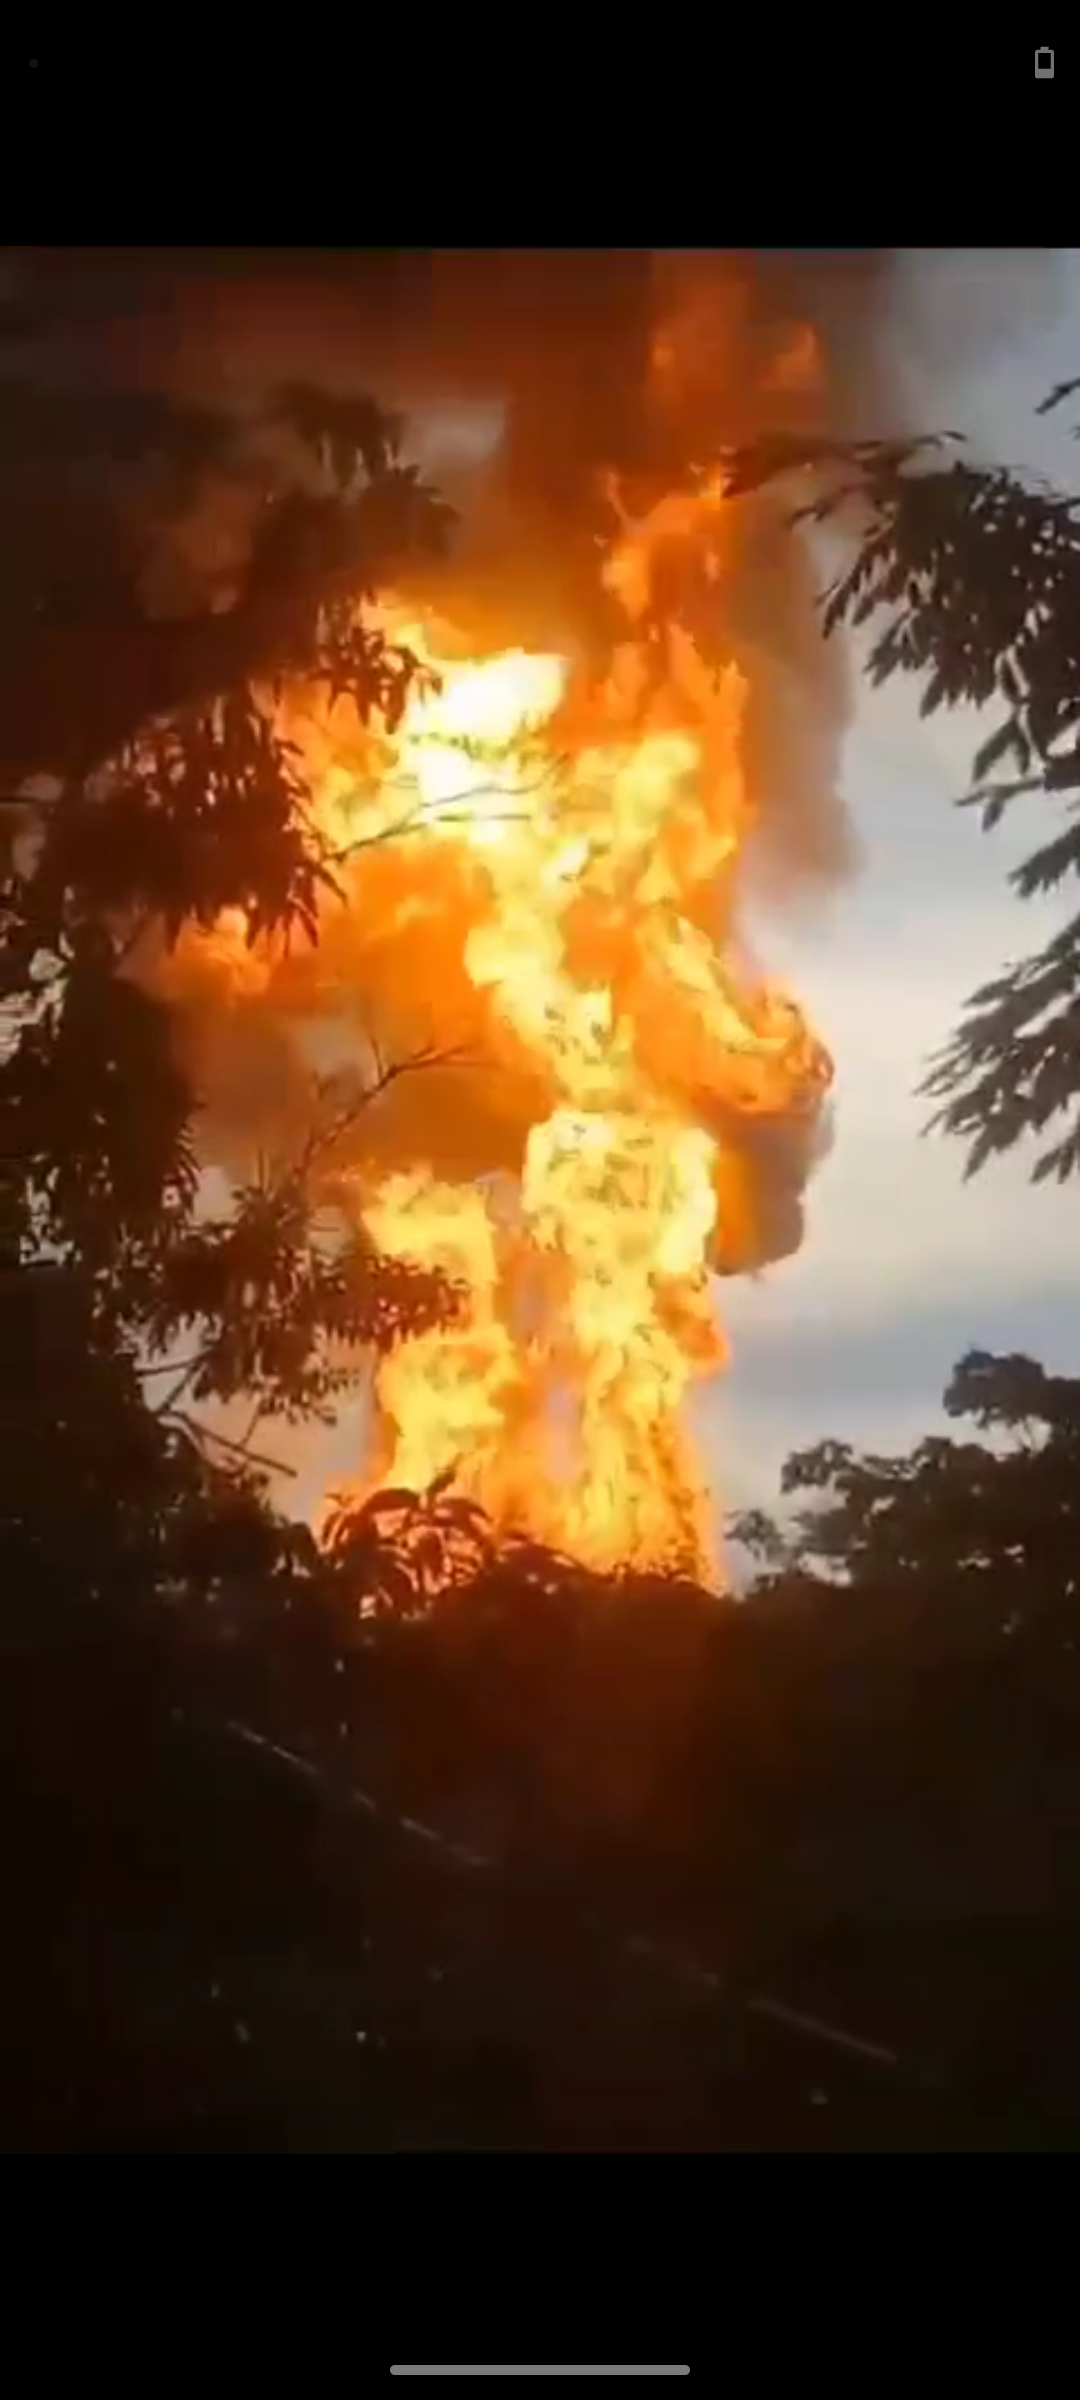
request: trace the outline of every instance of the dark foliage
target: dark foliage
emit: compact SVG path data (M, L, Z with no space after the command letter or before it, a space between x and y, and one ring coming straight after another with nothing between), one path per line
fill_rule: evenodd
M876 686L905 675L920 683L923 714L967 704L989 712L965 806L977 808L988 831L1022 804L1042 812L1045 829L1010 879L1019 899L1066 890L1080 872L1080 499L964 456L955 435L932 441L866 443L848 447L775 441L731 461L733 490L747 493L776 478L809 483L811 495L795 512L805 524L836 522L850 535L847 559L825 597L825 627L871 628L867 673ZM966 1144L969 1174L1026 1138L1036 1144L1034 1179L1066 1179L1080 1167L1080 919L1075 913L1040 951L1004 971L972 995L962 1023L932 1067L925 1089L938 1108L933 1123ZM1056 407L1076 390L1066 383L1044 405Z
M0 583L0 765L11 799L0 906L0 1149L4 1162L2 1327L5 1367L6 1537L43 1578L78 1561L87 1586L167 1579L173 1531L179 1560L191 1561L194 1511L218 1520L224 1555L234 1560L240 1520L267 1545L266 1460L252 1442L262 1417L329 1417L369 1350L453 1310L456 1296L436 1280L380 1257L355 1230L317 1241L311 1224L324 1148L340 1126L341 1095L312 1080L309 1123L297 1123L294 1154L212 1206L197 1168L199 1096L182 1065L174 1009L141 985L128 963L148 927L166 941L241 908L250 936L315 941L319 897L333 891L332 869L271 706L280 677L351 695L362 714L400 715L416 664L363 618L362 603L402 556L443 541L447 514L400 454L400 429L373 404L290 390L248 422L147 397L34 394L17 385L0 392L5 557ZM207 1405L243 1405L247 1430L206 1417ZM368 1095L349 1093L351 1117Z
M861 1455L844 1443L825 1442L789 1458L782 1477L785 1495L810 1497L785 1529L760 1513L735 1521L735 1535L776 1580L797 1561L802 1573L836 1579L818 1588L843 1611L850 1593L909 1590L915 1601L933 1592L936 1606L925 1627L927 1638L947 1643L968 1632L982 1642L996 1629L1013 1636L1050 1607L1066 1632L1076 1591L1077 1468L1080 1463L1080 1382L1049 1374L1033 1360L974 1352L959 1361L944 1398L947 1414L972 1420L983 1439L924 1438L907 1457ZM879 1628L877 1615L867 1621L871 1639Z

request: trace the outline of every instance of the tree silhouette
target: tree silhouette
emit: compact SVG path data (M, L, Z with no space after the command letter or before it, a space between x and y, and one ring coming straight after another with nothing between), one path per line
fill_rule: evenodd
M785 1523L758 1509L733 1520L733 1535L761 1566L763 1598L782 1594L788 1581L823 1618L861 1626L866 1643L882 1645L896 1634L927 1657L952 1651L993 1650L1006 1638L1016 1653L1049 1644L1065 1664L1071 1651L1078 1584L1076 1557L1080 1455L1080 1379L1054 1375L1024 1356L1000 1356L975 1350L960 1359L944 1395L945 1412L975 1426L971 1439L928 1435L903 1457L859 1453L849 1444L828 1440L790 1456L782 1472L782 1492L802 1503Z
M768 1824L799 1861L773 1909L790 1975L809 1945L808 1970L834 1991L864 1964L886 1974L901 2016L906 1992L915 1996L940 2057L949 2060L963 2143L1075 2142L1077 2120L1077 1836L1080 1829L1080 1682L1076 1629L1080 1378L1052 1375L1031 1359L973 1351L958 1363L945 1395L947 1413L969 1422L968 1436L924 1438L904 1457L865 1455L828 1440L788 1460L782 1483L797 1510L786 1523L755 1514L736 1528L764 1569L748 1606L737 1611L750 1673L739 1694L739 1724L753 1727L754 1747L738 1781L743 1825ZM708 1706L716 1745L727 1722L719 1683ZM769 1887L768 1861L758 1869L758 1893Z
M384 1259L355 1227L315 1241L311 1217L327 1152L371 1098L370 1085L314 1077L291 1153L212 1206L198 1168L198 1100L176 1039L176 1008L142 985L128 962L147 929L172 944L188 924L211 926L224 909L243 909L250 939L316 940L318 903L335 891L333 858L310 813L295 754L274 719L282 679L397 722L418 665L365 615L364 603L404 560L441 547L450 515L401 454L401 428L370 402L291 389L245 420L142 395L86 396L16 384L0 389L0 497L6 532L0 583L0 998L0 1144L5 1164L0 1240L4 1439L4 1546L12 1575L73 1574L84 1588L151 1586L170 1572L170 1538L190 1561L198 1511L216 1513L229 1555L254 1557L270 1459L254 1441L262 1419L329 1418L363 1351L452 1312L456 1297L437 1279ZM238 1434L211 1423L204 1407L245 1401L250 1423Z
M776 439L730 461L735 495L776 479L813 477L813 496L796 511L802 522L845 526L853 545L825 598L825 626L872 629L867 672L872 685L911 676L921 684L922 714L969 704L996 717L975 757L972 787L961 804L978 809L988 830L1025 802L1042 807L1045 832L1009 879L1019 899L1066 890L1080 866L1080 498L967 457L952 437L839 446ZM973 993L961 1023L932 1066L924 1090L937 1105L934 1123L967 1145L969 1175L1028 1136L1036 1143L1034 1178L1063 1180L1080 1170L1080 912L1041 948ZM1071 397L1080 386L1068 382L1049 395L1041 414Z
M451 1468L422 1494L386 1486L361 1505L340 1504L329 1518L326 1543L330 1576L371 1611L400 1621L428 1615L434 1599L444 1602L463 1585L472 1585L488 1563L493 1544L490 1524L479 1507L451 1491L455 1471Z

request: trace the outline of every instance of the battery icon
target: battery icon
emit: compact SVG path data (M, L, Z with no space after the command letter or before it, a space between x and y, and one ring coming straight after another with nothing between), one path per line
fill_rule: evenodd
M1053 79L1055 70L1054 63L1054 50L1049 47L1037 47L1035 51L1035 79Z

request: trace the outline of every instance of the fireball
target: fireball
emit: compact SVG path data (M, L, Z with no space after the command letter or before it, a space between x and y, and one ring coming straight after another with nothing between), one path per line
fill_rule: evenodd
M453 629L384 609L385 626L428 666L397 731L361 724L343 699L319 712L285 701L286 728L303 756L316 821L338 856L341 898L327 900L318 948L298 960L257 948L231 995L236 1028L272 1027L279 1085L313 1027L339 1058L369 1056L374 1027L382 1056L427 1058L424 1074L392 1080L333 1158L334 1198L356 1213L383 1254L445 1272L468 1297L454 1322L400 1341L375 1367L372 1451L358 1466L357 1495L384 1482L421 1491L447 1477L505 1529L528 1533L600 1570L649 1565L715 1579L713 1502L684 1421L688 1390L726 1362L714 1276L751 1270L799 1242L802 1188L832 1067L795 1001L756 972L738 936L739 871L756 816L743 765L744 682L735 668L711 678L687 640L669 639L660 672L644 638L651 550L699 534L722 570L724 498L715 483L696 504L665 505L641 526L627 522L607 572L627 615L627 640L602 688L588 687L569 656L512 650L470 657ZM227 975L229 946L240 968L240 929L218 928L182 971Z

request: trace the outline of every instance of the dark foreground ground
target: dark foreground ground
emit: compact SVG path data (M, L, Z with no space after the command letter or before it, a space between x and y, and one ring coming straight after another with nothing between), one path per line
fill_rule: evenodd
M44 1911L28 1871L11 1913L4 1997L0 2137L8 2150L344 2151L449 2148L831 2147L836 2141L890 2143L927 2138L934 2113L887 2074L855 2072L694 1986L662 1959L628 1956L619 1938L557 1892L513 1873L469 1870L357 1810L339 1814L284 1770L234 1758L228 1737L184 1727L123 1823L38 1824L32 1853L50 1896Z
M1074 2146L1080 2114L1070 2095L1071 2070L1024 2063L1007 2041L989 2058L950 2039L945 2057L906 2044L927 2022L897 1976L829 1972L782 1945L721 1987L694 1974L668 1936L653 1949L575 1873L572 1857L481 1867L454 1858L208 1721L140 1709L103 1741L88 1774L85 1730L8 1723L1 1768L6 1967L0 1990L0 2146L9 2153L353 2152L443 2149L833 2151ZM865 2055L760 2009L761 1977L790 2004L898 2049L896 2064Z

